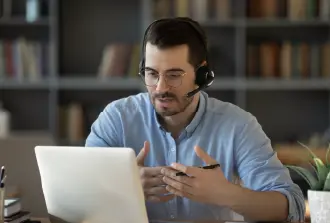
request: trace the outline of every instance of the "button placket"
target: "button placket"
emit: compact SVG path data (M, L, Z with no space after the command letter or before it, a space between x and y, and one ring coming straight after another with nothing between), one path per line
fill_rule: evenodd
M168 147L168 164L170 165L175 162L177 162L177 152L176 154L177 146L175 141L169 132L166 135L166 139ZM175 219L177 215L177 201L175 197L174 199L170 200L168 204L169 204L169 216L171 219Z
M173 219L177 216L177 209L176 211L177 205L177 199L175 198L172 200L171 200L169 204L171 205L169 205L170 209L170 218Z
M176 142L175 141L171 135L168 135L169 147L171 160L172 162L176 162L177 158L176 152L177 148Z

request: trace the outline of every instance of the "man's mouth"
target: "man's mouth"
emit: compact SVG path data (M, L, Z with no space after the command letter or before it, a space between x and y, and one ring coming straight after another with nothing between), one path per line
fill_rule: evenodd
M167 107L172 106L170 105L174 102L174 98L157 98L156 101L157 104L162 107Z
M173 98L158 98L157 100L161 101L162 102L168 102L174 100Z

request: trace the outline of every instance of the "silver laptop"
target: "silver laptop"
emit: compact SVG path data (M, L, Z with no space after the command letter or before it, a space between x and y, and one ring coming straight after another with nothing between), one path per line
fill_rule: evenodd
M36 158L40 173L42 187L48 212L52 222L85 223L103 223L107 222L126 223L130 222L141 223L148 223L147 215L143 192L136 161L136 153L130 148L101 148L46 146L35 146Z

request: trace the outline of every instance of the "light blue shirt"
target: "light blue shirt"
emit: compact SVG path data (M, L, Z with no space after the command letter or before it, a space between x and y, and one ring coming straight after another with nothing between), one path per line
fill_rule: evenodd
M222 171L227 179L233 183L237 174L246 188L258 191L279 191L287 197L289 202L289 213L288 220L304 220L305 208L304 199L301 189L292 182L288 169L284 167L271 147L271 143L254 116L234 105L208 96L205 92L201 92L198 110L192 121L181 134L177 140L173 140L170 133L164 131L157 119L155 111L147 93L142 93L117 100L108 105L93 124L85 145L89 146L114 147L131 147L138 153L147 139L150 143L150 151L145 160L146 166L168 166L175 161L189 166L205 165L194 152L194 146L198 145L221 164ZM232 216L228 208L195 202L184 198L178 197L166 203L146 203L149 219L168 219L172 218L197 220L198 219L230 220Z

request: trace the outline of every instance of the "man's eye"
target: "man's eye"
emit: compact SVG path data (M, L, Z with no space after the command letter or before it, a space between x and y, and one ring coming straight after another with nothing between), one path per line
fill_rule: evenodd
M181 74L176 73L172 73L167 75L170 79L171 77L172 79L181 77Z
M147 71L146 74L147 75L153 77L151 76L156 76L159 75L155 72L151 71Z

